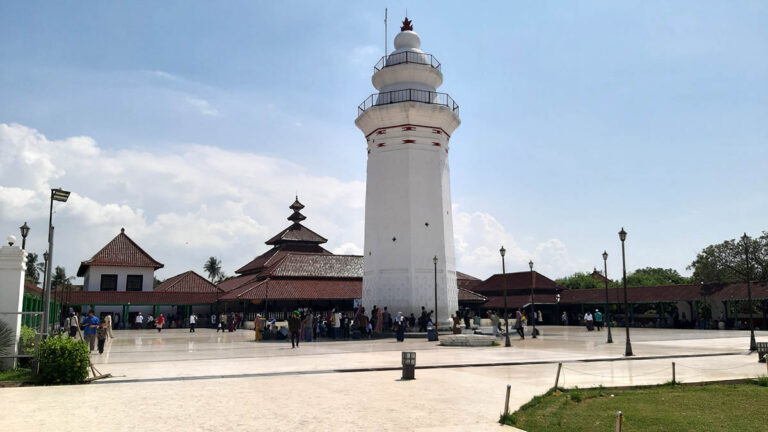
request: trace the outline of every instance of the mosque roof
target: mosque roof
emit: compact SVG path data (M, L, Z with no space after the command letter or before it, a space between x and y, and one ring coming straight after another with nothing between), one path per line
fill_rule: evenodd
M167 279L153 289L154 292L174 292L197 293L215 293L217 290L222 291L217 286L200 275L192 271L188 271Z
M89 266L107 266L130 267L150 267L156 269L164 267L164 265L154 259L139 246L129 237L125 233L124 228L121 228L121 232L99 251L90 259L82 262L77 273L78 278L84 276Z

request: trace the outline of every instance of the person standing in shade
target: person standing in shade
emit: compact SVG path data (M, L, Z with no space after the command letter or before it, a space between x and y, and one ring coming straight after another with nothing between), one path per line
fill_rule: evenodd
M95 350L97 330L100 324L100 320L94 316L93 310L90 310L87 316L83 319L82 323L83 333L86 340L89 346L91 352Z
M216 327L216 323L217 319L216 318L216 314L211 314L210 317L210 322L212 327ZM218 333L218 328L217 331Z
M563 326L568 326L568 316L567 312L564 311L561 316L561 321Z
M490 311L489 314L489 318L491 322L493 329L493 333L496 338L501 337L501 334L499 328L500 324L500 320L498 316L496 315L495 311Z
M156 326L158 333L160 333L165 323L165 318L163 314L161 313L157 319Z
M76 337L79 324L79 321L77 315L73 311L68 318L66 323L69 330L69 336L70 338L74 338Z
M104 321L106 328L109 339L114 338L114 337L112 333L112 314L108 314L104 317Z
M194 314L190 314L189 320L190 332L195 332L195 327L197 319L197 316L193 313Z
M292 348L297 348L300 342L301 322L300 316L298 311L294 311L288 319L288 329L290 333Z
M143 325L143 320L144 318L141 312L139 312L136 317L135 320L135 329L141 329Z
M108 326L106 321L100 323L100 325L97 330L97 334L98 350L99 354L103 354L105 344L108 334Z
M586 327L588 331L593 331L594 329L594 322L592 314L588 311L587 311L584 317L584 320Z
M524 333L524 331L522 323L522 314L519 308L516 312L515 329L519 335L521 339L521 340L525 338Z
M597 309L595 311L594 317L594 321L597 328L597 331L601 331L603 327L604 322L603 321L603 316L601 312Z

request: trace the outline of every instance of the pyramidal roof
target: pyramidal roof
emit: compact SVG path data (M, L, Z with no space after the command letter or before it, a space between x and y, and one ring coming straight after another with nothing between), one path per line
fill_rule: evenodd
M188 271L167 279L153 289L157 292L174 292L197 293L214 293L218 290L224 292L214 284L193 271Z
M300 203L297 196L294 202L289 208L294 211L287 219L294 223L267 241L266 244L271 245L277 245L288 242L309 243L317 245L328 242L326 239L313 231L303 226L301 222L307 218L299 212L305 207Z
M139 246L129 237L125 233L125 229L121 227L121 232L99 251L90 259L82 262L76 276L83 277L89 266L107 266L130 267L151 267L155 269L162 268L164 265L154 259Z

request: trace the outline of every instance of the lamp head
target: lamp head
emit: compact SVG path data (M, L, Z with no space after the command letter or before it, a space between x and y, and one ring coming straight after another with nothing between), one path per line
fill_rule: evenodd
M502 258L503 256L504 258L506 251L506 249L502 246L499 251Z
M532 260L530 260L528 264L529 264L530 269L532 272L534 264Z
M49 258L49 254L47 251L43 253L43 257L45 262L47 262Z
M60 188L56 188L58 189L51 189L51 199L57 201L65 202L68 200L70 193L69 191L66 191Z
M604 251L602 255L602 256L605 262L606 261L607 261L608 256L607 251Z
M627 233L624 229L623 226L621 230L619 233L618 232L621 241L624 242L626 239Z
M9 246L13 246L13 245L16 241L16 237L12 235L10 235L9 237L8 235L7 241Z
M30 228L27 224L26 220L23 225L20 228L20 230L22 238L26 239L27 236L29 232Z
M433 262L436 266L438 262L438 260L437 256L434 256L433 261Z
M556 302L559 303L561 298L561 296L558 292L555 297L556 297Z

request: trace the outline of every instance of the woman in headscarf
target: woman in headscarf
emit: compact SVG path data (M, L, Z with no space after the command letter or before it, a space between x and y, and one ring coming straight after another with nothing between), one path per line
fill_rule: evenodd
M305 315L302 321L302 325L304 330L304 337L306 342L311 342L313 335L313 315L311 309L305 312Z
M383 313L381 308L377 308L376 311L375 326L374 331L377 335L382 333L383 325Z
M156 325L158 332L161 332L162 329L164 324L165 324L165 318L163 314L161 313L157 319L156 321Z
M395 325L396 337L397 342L404 342L404 333L407 326L407 319L403 316L402 312L398 312L398 316L396 317L394 327Z
M254 320L255 340L256 341L261 341L262 339L262 323L260 314L257 314Z

